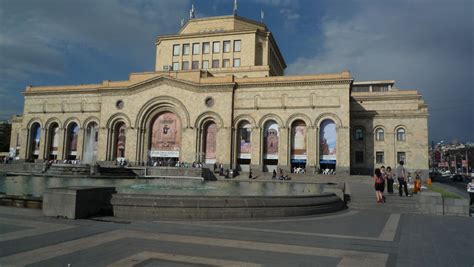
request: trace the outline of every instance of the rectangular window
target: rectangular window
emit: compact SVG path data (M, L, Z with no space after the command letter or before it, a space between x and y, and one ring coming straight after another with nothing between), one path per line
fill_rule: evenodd
M193 55L198 55L200 52L200 44L198 43L193 43Z
M173 62L172 65L172 69L176 71L177 70L179 70L179 62Z
M234 52L240 52L241 50L241 40L235 40L234 43Z
M203 62L202 60L202 69L208 69L209 67L209 61L208 60L204 60Z
M352 91L355 92L370 92L370 87L368 86L353 86Z
M404 152L397 152L397 162L398 164L401 160L402 161L406 162L406 153Z
M180 46L178 43L177 45L173 45L173 56L179 56L180 54Z
M188 70L189 68L189 61L183 61L182 64L182 70Z
M223 67L226 68L230 67L230 60L228 59L224 59L223 62Z
M236 67L240 67L240 58L235 58L233 61L233 66Z
M202 46L203 52L201 53L205 54L209 54L210 52L210 43L208 42L204 42Z
M191 65L192 69L199 69L199 61L192 61L192 67Z
M356 151L355 154L355 163L363 163L364 161L364 156L363 151Z
M219 68L219 60L212 60L212 68Z
M231 42L229 41L224 41L223 44L223 51L224 53L228 53L231 52Z
M381 151L377 152L376 153L376 163L379 164L384 164L384 152L379 152Z
M189 55L190 51L190 45L188 44L183 44L183 55Z
M364 138L364 133L362 129L361 128L357 128L355 131L355 140L360 141L362 141Z
M220 53L220 42L216 41L218 42L213 42L213 53Z

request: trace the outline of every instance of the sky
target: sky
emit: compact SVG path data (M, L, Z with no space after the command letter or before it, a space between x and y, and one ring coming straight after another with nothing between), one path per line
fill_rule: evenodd
M260 21L260 11L264 10L264 22L272 32L287 63L286 74L333 73L348 69L356 80L395 80L398 88L419 90L429 107L429 141L474 141L474 28L474 1L467 0L239 0L237 15ZM40 0L0 0L0 120L8 119L15 114L21 114L23 109L23 97L21 93L28 86L99 83L103 80L126 80L130 72L153 71L155 54L154 42L159 35L174 34L179 30L181 20L188 18L192 0ZM197 17L232 15L233 0L194 0Z

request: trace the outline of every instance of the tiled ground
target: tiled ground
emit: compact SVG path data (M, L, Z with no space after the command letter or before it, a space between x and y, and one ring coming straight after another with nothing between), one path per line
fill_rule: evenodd
M68 220L42 217L40 211L0 207L0 266L78 266L275 266L447 266L470 266L474 265L472 218L443 217L414 214L391 214L374 211L350 210L325 216L317 216L283 219L235 221L185 222L158 221L110 222L87 220Z

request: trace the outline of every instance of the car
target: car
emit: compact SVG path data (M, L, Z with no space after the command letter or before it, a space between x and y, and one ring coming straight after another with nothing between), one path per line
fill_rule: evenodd
M466 180L468 180L468 178L465 174L459 173L452 175L451 177L453 181L457 181L464 182Z

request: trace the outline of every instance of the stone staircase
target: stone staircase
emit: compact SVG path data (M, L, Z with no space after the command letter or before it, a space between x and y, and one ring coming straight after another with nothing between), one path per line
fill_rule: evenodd
M398 189L394 190L394 194L389 194L385 190L386 203L377 203L376 200L374 187L372 183L368 182L353 182L349 181L347 182L350 192L350 201L348 204L349 208L359 210L372 210L380 212L395 213L423 213L418 204L418 196L414 195L411 197L402 196L401 198L398 194Z

